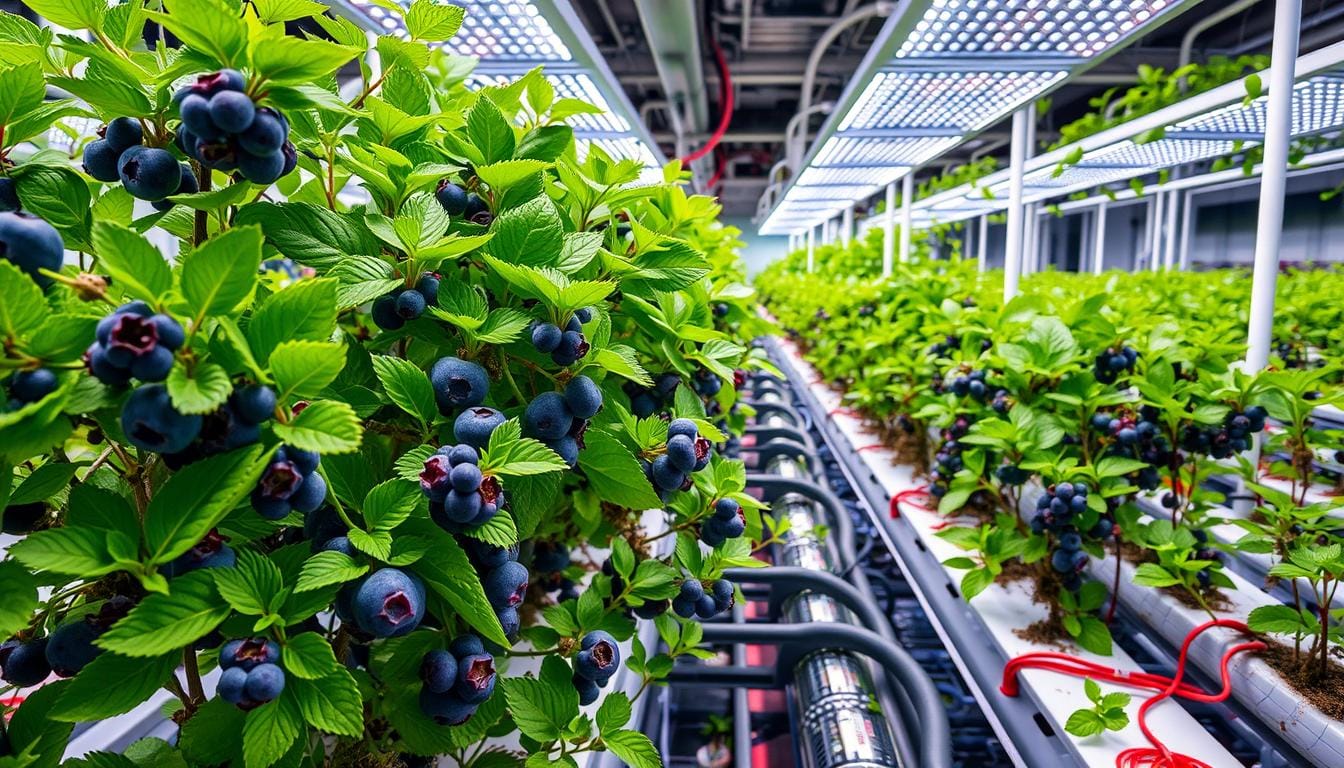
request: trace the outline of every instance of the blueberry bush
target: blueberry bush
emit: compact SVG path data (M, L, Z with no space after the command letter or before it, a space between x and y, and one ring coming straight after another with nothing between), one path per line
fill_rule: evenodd
M931 259L926 244L888 280L878 280L882 233L875 231L846 250L834 245L817 251L814 274L806 274L805 254L796 253L766 270L757 280L764 302L824 379L885 438L901 458L922 470L931 504L952 523L938 533L966 553L945 563L964 572L960 591L970 600L997 581L1023 580L1049 611L1048 619L1022 631L1045 642L1068 638L1094 653L1110 653L1113 595L1127 588L1117 567L1112 584L1088 579L1090 562L1117 557L1132 565L1135 586L1161 589L1194 608L1216 614L1233 582L1224 571L1224 559L1235 550L1273 556L1267 587L1283 582L1294 594L1294 604L1262 608L1249 617L1253 628L1294 639L1293 663L1325 676L1329 647L1338 643L1338 616L1330 613L1340 539L1328 513L1341 436L1315 418L1316 408L1340 402L1339 365L1328 353L1338 323L1326 297L1341 286L1341 274L1329 268L1287 272L1282 276L1275 331L1276 352L1267 371L1251 376L1236 365L1245 354L1245 314L1250 283L1240 270L1122 275L1032 274L1023 281L1023 294L1004 305L999 273L979 274L973 261ZM1258 509L1236 513L1226 480L1240 476ZM1259 439L1263 447L1258 463L1247 453ZM1244 538L1226 533L1232 525L1244 530Z
M630 727L631 703L665 678L678 655L705 656L698 621L729 609L735 597L723 569L754 565L763 507L744 493L745 469L728 454L748 412L735 401L743 370L769 365L744 342L761 330L737 255L737 232L717 223L717 202L685 191L686 175L674 161L654 180L639 162L612 157L565 122L599 108L557 94L541 70L473 91L463 85L473 65L438 46L463 24L462 8L421 0L399 9L407 34L375 37L316 2L32 0L25 5L69 32L0 13L0 465L5 553L0 563L0 674L8 724L0 733L0 765L58 766L74 724L121 715L157 697L180 732L173 746L150 739L120 755L92 754L70 764L419 765L440 754L463 766L575 765L575 754L603 750L636 767L662 764L650 740ZM644 647L635 625L655 621L661 644Z

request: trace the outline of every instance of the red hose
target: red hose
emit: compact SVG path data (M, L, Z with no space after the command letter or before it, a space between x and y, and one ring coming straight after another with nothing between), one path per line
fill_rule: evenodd
M728 129L734 108L734 97L730 70L721 47L716 40L712 40L715 55L721 74L721 97L722 110L719 125L706 144L690 154L680 159L683 167L703 157L713 150L722 140Z
M1116 757L1117 768L1210 768L1207 764L1195 758L1172 752L1148 727L1146 717L1151 707L1172 696L1203 703L1217 703L1227 699L1232 691L1228 666L1233 656L1244 651L1266 649L1264 642L1255 641L1234 645L1226 650L1220 661L1220 677L1222 688L1217 694L1210 694L1197 687L1182 681L1190 647L1198 635L1211 628L1224 627L1250 634L1249 628L1240 621L1221 619L1207 622L1193 629L1186 637L1181 647L1174 676L1170 678L1146 672L1125 672L1068 654L1053 652L1034 652L1011 659L1005 667L1001 691L1006 696L1017 696L1019 692L1017 673L1024 668L1043 669L1120 685L1155 690L1158 694L1140 704L1137 720L1141 730L1152 746L1126 749Z

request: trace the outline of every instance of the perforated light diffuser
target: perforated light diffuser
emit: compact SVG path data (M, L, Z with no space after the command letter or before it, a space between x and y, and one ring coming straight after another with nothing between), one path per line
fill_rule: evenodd
M880 72L868 85L855 108L850 110L840 125L840 134L856 130L888 129L898 131L918 126L926 130L945 128L949 136L960 137L967 132L983 129L998 116L1022 101L1022 94L1044 89L1067 76L1063 71L982 71L965 72L897 71Z
M517 62L522 61L570 61L573 55L535 4L528 2L490 2L478 0L459 0L455 4L465 8L466 14L462 27L454 37L439 44L458 54L477 57L483 61ZM400 18L368 0L349 0L351 7L363 14L387 34L408 35ZM403 5L409 5L409 0L401 0Z
M1018 55L1089 57L1120 41L1176 4L1176 0L934 0L913 32L897 52L897 58L977 54L997 56Z

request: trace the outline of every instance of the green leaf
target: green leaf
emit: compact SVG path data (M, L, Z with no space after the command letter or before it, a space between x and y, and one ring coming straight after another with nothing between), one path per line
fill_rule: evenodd
M242 732L242 744L245 768L266 768L280 759L288 750L298 736L303 726L303 717L291 688L287 687L280 697L247 713Z
M1100 716L1091 710L1087 709L1081 709L1074 712L1068 719L1065 725L1065 729L1068 733L1081 738L1085 738L1099 734L1105 730L1105 726Z
M437 415L437 408L432 386L426 374L415 364L405 359L388 355L373 355L372 360L373 368L388 397L405 412L418 418L423 426L432 422Z
M209 633L230 615L232 609L219 596L209 569L201 569L172 579L169 594L151 594L139 603L126 617L119 621L95 641L96 645L119 654L141 658L161 655L184 647Z
M552 655L544 659L540 678L505 678L500 681L512 716L522 734L530 738L543 742L558 739L570 721L579 715L578 694L571 681L572 672L567 664L558 656Z
M282 661L286 670L297 677L308 680L317 680L337 673L340 668L331 646L326 639L316 632L304 632L290 638L284 647L282 655Z
M475 168L477 175L493 189L500 190L513 186L529 178L547 168L551 164L539 160L529 159L518 159L499 162Z
M78 78L57 76L49 78L51 85L69 92L102 113L108 115L142 118L153 116L154 108L142 88L115 77L91 75L86 72L85 76Z
M1098 703L1100 708L1105 711L1120 709L1121 710L1128 706L1131 700L1131 694L1120 692L1114 692L1102 696Z
M35 468L12 492L5 505L14 505L47 500L65 488L78 469L79 465L53 461Z
M356 451L359 447L362 435L361 422L351 406L343 401L322 400L312 403L302 411L288 424L275 424L274 431L285 443L306 450L315 451L324 454L338 454Z
M1166 587L1175 585L1181 582L1179 578L1171 574L1160 566L1154 563L1142 563L1137 568L1132 581L1140 586L1161 587Z
M183 259L181 270L181 291L187 303L197 315L229 314L242 302L250 296L258 281L258 274L262 253L262 230L256 226L237 226L207 241Z
M379 484L369 491L364 500L362 510L366 522L370 529L389 531L395 528L407 519L424 498L417 483L401 479L391 479Z
M145 513L145 540L153 563L162 564L170 561L193 547L252 491L264 470L262 446L252 446L216 456L191 464L178 471L156 492Z
M174 407L180 412L186 414L206 414L214 411L224 404L234 389L228 373L222 366L212 362L204 361L196 364L189 375L185 365L176 365L172 368L166 381L167 389Z
M251 550L242 550L237 553L237 561L235 567L206 569L213 577L220 595L239 613L258 616L265 615L274 598L283 588L283 578L279 568L267 558Z
M152 658L136 658L109 652L101 653L71 680L50 715L54 719L71 722L100 720L127 712L150 698L165 682L181 662L181 654L174 650Z
M425 555L410 568L425 581L427 587L446 600L459 615L476 631L496 644L506 647L510 645L488 600L475 570L461 547L454 538L427 519L413 518L402 525L398 535L410 534L431 542Z
M512 477L541 474L568 469L568 465L553 450L535 439L521 437L521 429L517 419L510 419L492 433L488 444L481 457L480 466L482 471L501 476Z
M80 360L94 334L98 318L70 315L47 315L42 322L32 333L26 349L28 354L47 362L72 362Z
M240 209L234 225L257 224L262 227L268 241L284 255L301 263L320 268L330 268L354 255L376 255L379 250L375 240L363 224L361 216L341 214L311 203L295 202L282 204L254 203ZM281 296L296 288L296 286L281 291Z
M269 364L277 386L280 402L287 402L295 398L307 398L316 397L339 376L346 363L345 345L322 341L290 340L276 346L269 359Z
M1094 680L1090 678L1085 678L1084 683L1084 692L1088 699L1094 703L1098 702L1102 695L1100 685Z
M357 737L363 734L364 726L363 707L358 687L349 672L338 666L333 672L318 680L309 680L299 677L291 680L288 687L293 691L304 720L317 729L332 734Z
M621 691L614 691L606 696L599 707L595 719L600 734L606 735L622 727L629 721L632 711L631 703L627 695Z
M253 66L257 75L277 84L305 84L320 80L330 75L360 53L358 49L315 38L302 39L290 35L271 44L255 46L253 50Z
M194 765L213 765L228 764L241 755L238 736L243 727L245 714L235 706L219 698L213 698L205 703L192 718L182 725L178 742L183 754Z
M33 575L17 562L10 560L0 561L0 594L7 596L0 604L0 635L11 637L19 630L26 627L38 605L37 583Z
M92 201L87 181L71 168L28 163L16 167L9 173L18 183L23 206L28 212L38 215L60 231L65 240L65 246L70 249L87 243L90 238L90 209Z
M259 19L266 23L272 23L297 20L322 15L326 10L326 6L313 0L253 0L252 4L256 10Z
M636 459L620 441L601 428L589 429L585 437L586 447L581 451L579 465L587 476L593 489L605 500L619 506L637 510L661 508L663 504L653 489Z
M337 307L337 281L331 278L303 279L270 296L254 311L247 328L247 337L253 353L258 360L266 361L277 346L286 341L294 340L329 341L336 329Z
M235 67L245 64L247 45L247 29L242 17L218 0L165 0L163 6L167 13L150 12L146 15L163 26L190 48L210 57L221 65ZM272 45L259 48L283 47Z
M994 576L988 568L978 568L969 571L962 577L961 588L964 598L968 601L982 592L993 582Z
M1254 631L1263 633L1296 635L1304 632L1307 628L1299 611L1291 606L1283 605L1264 605L1256 608L1250 612L1247 621L1248 626Z
M662 768L662 760L650 739L643 734L632 730L623 730L608 734L603 734L603 741L611 753L632 768Z
M94 252L98 257L100 271L105 272L113 279L113 283L132 297L156 303L172 288L172 274L171 269L163 254L141 235L119 226L103 221L94 223L92 231L92 241Z
M36 13L54 24L70 29L100 29L108 6L101 0L25 0L25 4Z
M1093 653L1103 656L1109 656L1112 652L1112 639L1109 629L1105 623L1099 619L1088 616L1081 616L1079 620L1081 628L1075 639L1079 646Z
M553 266L559 261L564 245L563 224L558 211L549 198L543 195L519 206L501 212L490 227L495 237L485 246L488 254L508 264L535 266Z
M347 532L347 536L354 548L379 560L386 560L391 556L392 536L386 531L367 531L356 528Z
M41 325L47 308L41 290L31 278L8 260L0 260L0 333L9 338L18 338Z
M90 528L69 527L48 529L29 534L21 540L9 546L9 553L20 562L34 570L90 578L103 575L119 569L116 559L109 551L109 532ZM130 549L130 541L123 535L121 538Z
M312 591L327 586L352 581L368 571L368 566L357 563L348 555L333 551L324 551L314 555L303 564L295 589L296 592Z
M511 159L515 148L515 141L513 128L495 103L482 94L467 114L467 135L472 144L481 152L487 164Z
M462 7L449 4L442 4L433 0L415 0L406 12L405 18L406 26L412 40L422 40L432 42L448 40L455 35L463 23L465 12Z

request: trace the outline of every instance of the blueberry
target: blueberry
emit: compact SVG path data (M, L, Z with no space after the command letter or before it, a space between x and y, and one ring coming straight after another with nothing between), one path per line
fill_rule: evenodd
M161 453L175 453L184 450L201 431L202 416L181 414L173 407L166 388L160 384L148 384L138 388L130 395L122 409L121 424L123 431L130 442L141 449Z
M546 442L547 444L565 463L571 467L575 466L579 460L580 448L574 437L566 436L553 441Z
M212 530L192 548L162 569L166 576L176 576L195 570L205 568L224 568L233 567L236 563L236 552L226 544L227 538L221 535L216 530Z
M449 651L460 661L471 655L476 655L485 654L483 641L477 635L467 634L456 637L449 643Z
M327 507L321 507L304 515L303 535L312 543L313 548L316 552L324 543L338 536L344 536L347 532L347 528L333 508Z
M31 532L41 520L47 516L47 508L45 502L33 502L22 504L14 504L4 507L0 523L0 530L8 534L21 535Z
M462 463L478 464L479 460L478 450L475 447L468 444L459 444L449 448L446 454L452 466Z
M16 372L10 382L11 394L17 399L26 403L37 402L53 392L58 388L59 382L55 373L48 368L38 368L33 370Z
M138 198L149 201L159 201L176 192L181 182L181 169L178 161L166 149L136 146L124 152L118 162L118 172L123 185L129 193Z
M1074 496L1069 503L1069 511L1075 514L1081 514L1087 509L1087 500L1085 496Z
M270 185L284 175L285 157L279 150L265 155L254 155L245 151L236 154L237 169L247 180L260 185Z
M277 153L285 142L288 130L281 116L268 106L256 110L254 118L249 126L238 134L239 146L248 153L259 156L263 156Z
M489 207L485 200L476 194L472 193L467 196L464 212L467 218L474 218L480 214L489 212Z
M729 539L738 538L745 532L745 520L739 515L722 522L720 526L724 536Z
M586 678L576 673L573 678L573 683L578 693L579 702L580 706L587 706L596 702L600 696L600 686L595 681Z
M692 471L696 463L696 455L694 439L683 434L670 436L666 445L666 456L675 468L683 473Z
M560 346L560 329L553 323L539 323L532 326L532 345L537 351L547 355L555 351L555 348Z
M552 361L558 365L565 366L572 365L587 354L589 346L582 333L567 330L562 333L560 343L551 354Z
M524 433L542 440L555 440L566 435L573 423L574 415L570 410L563 396L555 392L544 392L532 400L526 408L523 419Z
M71 677L76 674L101 653L102 649L92 644L101 632L85 619L79 619L60 626L52 633L45 649L45 656L53 672L61 677Z
M283 446L285 459L291 462L300 474L307 475L313 473L317 468L320 462L320 455L316 452L299 449L292 446Z
M292 142L286 141L281 148L281 153L283 160L283 164L281 174L282 176L287 175L294 170L297 164L297 151Z
M230 397L230 401L238 417L246 423L255 424L260 424L272 418L277 404L276 392L268 386L257 384L249 384L235 389Z
M720 613L713 596L707 594L702 594L695 602L695 615L702 619L709 619Z
M222 91L243 91L245 87L245 81L241 73L235 69L226 68L216 72L200 75L190 87L191 91L206 96L210 96Z
M360 628L366 632L380 638L400 636L409 633L418 626L424 614L425 602L424 586L417 577L395 568L388 567L380 569L368 577L354 595L355 619Z
M478 406L465 409L454 421L454 435L456 440L475 449L482 449L487 446L490 436L496 428L506 421L504 415L497 410L482 406ZM473 450L473 460L476 454Z
M564 330L569 332L582 333L582 321L576 316L571 316L570 320L566 323Z
M641 605L633 609L636 616L642 619L648 620L652 620L667 612L671 605L671 600L667 599L652 601L646 601Z
M459 524L466 524L472 522L482 512L482 500L479 493L461 494L451 490L445 497L442 504L444 513L449 521Z
M710 593L716 604L720 612L732 607L734 599L734 589L732 583L725 579L719 579L712 583Z
M1062 573L1066 573L1072 570L1072 562L1073 552L1061 548L1054 551L1051 557L1051 567L1057 572Z
M424 296L417 290L405 290L396 298L395 309L398 315L405 320L418 319L424 312L427 305Z
M17 186L15 182L12 178L5 176L0 176L0 212L7 211L15 211L21 209L21 202L17 194Z
M313 472L306 476L297 490L289 500L293 509L306 513L319 507L325 499L327 490L326 482L320 474Z
M713 518L705 520L701 525L700 530L700 539L708 546L712 548L717 547L725 542L728 537L723 522Z
M440 725L460 725L466 722L475 714L478 705L465 702L458 696L452 693L438 694L424 687L421 692L419 698L419 705L422 713Z
M482 474L479 468L475 465L467 463L462 463L452 468L450 472L450 482L454 490L460 493L471 493L478 490L482 480Z
M39 268L58 272L64 260L64 243L59 233L49 224L37 216L20 212L0 212L0 258L6 259L28 275L43 288L52 281L39 273Z
M678 597L671 602L672 611L682 618L689 619L696 615L697 605L695 600Z
M3 665L3 679L7 682L20 687L34 686L46 679L52 671L45 654L48 639L44 637L31 640L14 647L9 653Z
M521 603L528 586L529 574L527 568L515 561L509 561L489 572L482 581L487 598L497 611L507 607L515 607Z
M1120 443L1127 444L1132 444L1138 442L1138 432L1132 428L1126 427L1119 430L1116 434L1116 438Z
M320 546L320 551L333 551L340 552L352 558L356 556L357 551L347 536L338 536L332 538Z
M118 170L118 161L122 152L114 148L105 140L99 139L90 142L84 147L82 163L85 172L98 181L109 183L117 182L121 179Z
M613 675L620 665L620 652L615 640L610 634L602 630L593 630L585 635L580 642L580 651L575 658L575 674L603 685Z
M439 182L435 196L441 206L452 216L461 216L466 210L469 202L468 193L461 187L452 183L446 178Z
M175 195L196 193L200 190L197 178L190 165L186 163L179 163L180 179ZM163 212L171 209L175 205L171 200L165 199L150 203L154 209Z
M264 702L273 700L278 697L284 688L285 680L284 672L278 665L270 663L264 663L258 665L248 672L244 692L247 699L257 702Z
M506 563L517 559L518 551L518 544L507 548L494 545L472 538L466 538L463 543L468 554L479 567L487 571L499 568Z
M219 678L216 686L216 690L220 698L227 702L237 705L242 703L245 699L244 691L248 680L248 672L240 667L233 667L224 669Z
M662 490L671 491L679 489L686 480L686 473L680 470L672 463L667 455L659 456L653 460L651 472L654 483Z
M1059 545L1061 549L1072 552L1081 549L1082 543L1081 536L1075 532L1068 532L1061 535L1059 541Z
M658 409L658 404L652 395L646 392L642 392L635 395L631 398L631 410L632 414L639 418L647 418L653 415Z
M371 310L371 318L378 327L385 330L395 330L400 329L406 321L397 313L397 294L393 293L380 297L373 302Z
M250 97L240 91L230 90L223 90L212 95L208 102L209 115L213 124L226 133L235 134L245 131L253 123L256 113L256 108Z
M221 647L219 658L220 667L226 669L236 667L249 671L261 664L278 664L281 655L280 647L273 641L260 637L230 640Z
M575 310L574 315L581 323L587 323L591 321L593 317L593 311L591 307L583 307Z
M698 428L693 420L685 418L679 418L674 420L669 424L668 431L669 438L678 435L684 435L693 439L698 436Z
M567 384L564 394L565 401L572 413L579 419L588 419L593 417L602 409L603 399L601 391L591 378L581 375L575 377Z
M423 297L428 306L434 306L438 304L438 294L440 283L440 279L435 273L423 273L417 281L415 288Z
M103 138L111 148L120 153L133 146L141 144L143 140L143 131L141 123L136 119L128 117L120 117L114 119L107 124L103 134Z
M456 409L473 407L481 404L489 391L489 379L484 368L473 362L465 361L455 357L445 357L436 361L431 369L430 376L438 406L445 416Z
M486 653L475 653L459 658L457 682L452 690L461 700L470 704L478 704L488 699L494 691L497 676L493 663L493 656Z
M1055 488L1054 493L1056 497L1066 502L1073 498L1074 494L1074 490L1072 485L1068 483L1060 483Z
M447 650L436 649L430 651L424 656L420 668L420 677L424 684L425 689L440 694L447 693L455 684L458 672L458 663L457 658Z
M234 142L225 140L213 142L208 142L204 139L198 139L194 154L198 161L209 168L228 173L239 168L239 153Z
M521 628L521 618L516 608L511 607L500 610L496 616L501 625L501 629L507 638L515 638Z
M554 573L562 571L568 567L571 561L569 549L561 543L545 542L539 542L534 546L533 555L533 568L540 573Z

